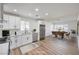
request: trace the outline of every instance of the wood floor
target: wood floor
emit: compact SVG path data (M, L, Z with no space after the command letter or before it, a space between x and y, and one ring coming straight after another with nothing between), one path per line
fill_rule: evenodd
M70 40L60 39L54 38L52 36L48 37L44 40L37 42L35 43L39 45L40 46L26 53L25 55L79 55L79 53L76 42L75 40L74 42L75 38L74 40ZM21 55L22 54L20 48L20 47L12 50L14 55Z

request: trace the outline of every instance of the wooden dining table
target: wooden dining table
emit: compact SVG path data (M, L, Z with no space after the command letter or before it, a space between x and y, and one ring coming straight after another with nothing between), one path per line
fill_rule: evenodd
M55 35L56 38L58 35L62 37L63 38L64 38L64 34L68 32L62 31L52 31L52 34Z

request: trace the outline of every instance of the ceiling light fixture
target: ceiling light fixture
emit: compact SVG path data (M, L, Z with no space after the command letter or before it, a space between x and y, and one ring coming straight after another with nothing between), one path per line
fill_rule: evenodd
M38 7L37 9L36 7L35 11L39 11Z
M48 15L48 13L45 13L45 15Z
M16 12L18 10L14 9L13 11Z

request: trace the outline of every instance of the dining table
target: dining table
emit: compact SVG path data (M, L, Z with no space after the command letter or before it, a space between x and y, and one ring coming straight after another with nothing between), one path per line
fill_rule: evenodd
M56 38L58 35L62 37L63 38L64 38L64 34L68 32L62 31L52 31L52 34L55 35Z

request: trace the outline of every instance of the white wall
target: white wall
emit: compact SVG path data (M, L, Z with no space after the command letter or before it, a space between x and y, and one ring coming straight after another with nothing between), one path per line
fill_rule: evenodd
M45 31L45 36L49 36L52 35L52 28L51 30L52 23L50 22L45 22L46 28L45 29L46 33Z

